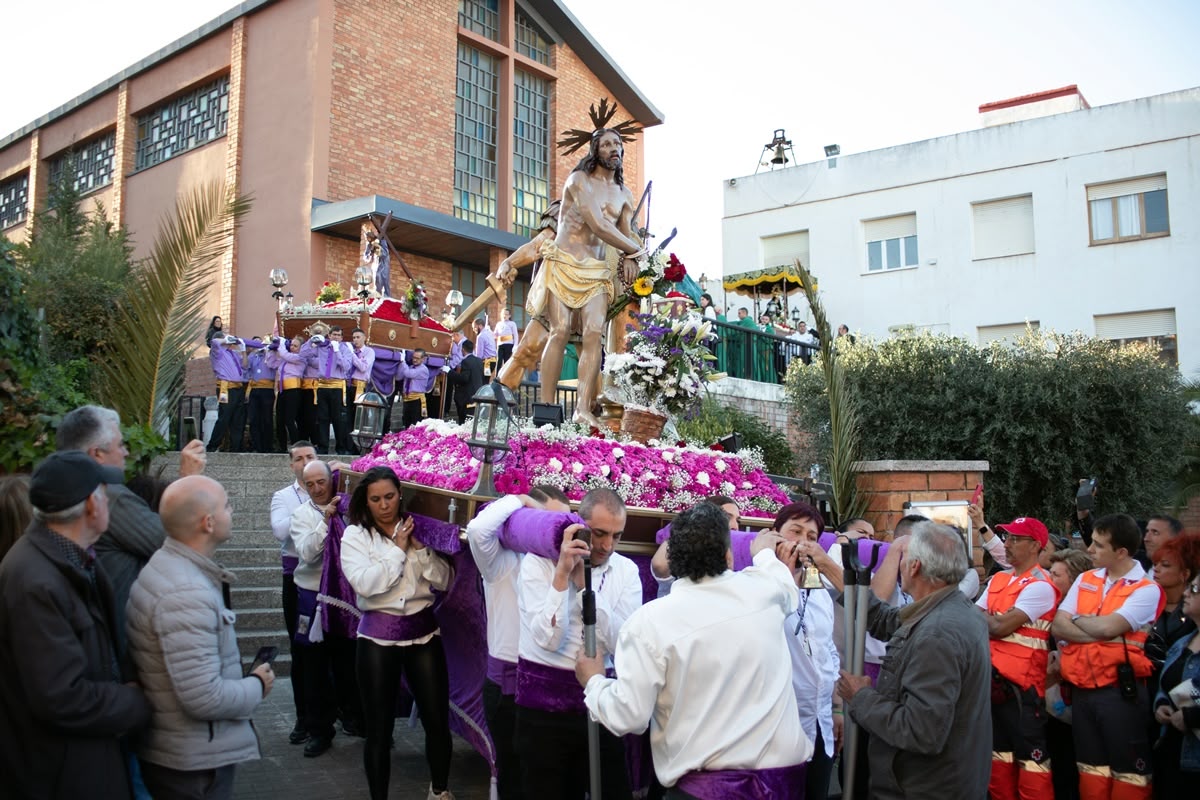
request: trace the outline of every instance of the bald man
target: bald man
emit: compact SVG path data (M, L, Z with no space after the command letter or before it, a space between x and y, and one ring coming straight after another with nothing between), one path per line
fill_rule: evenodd
M147 788L153 797L231 798L236 763L261 757L250 717L272 687L274 675L269 664L260 665L244 678L234 629L235 615L226 605L223 592L234 577L212 560L217 548L232 537L232 511L226 492L218 482L199 475L181 478L166 488L160 503L160 514L167 537L161 549L153 555L132 587L127 611L129 644L139 678L154 709L150 728L136 746Z

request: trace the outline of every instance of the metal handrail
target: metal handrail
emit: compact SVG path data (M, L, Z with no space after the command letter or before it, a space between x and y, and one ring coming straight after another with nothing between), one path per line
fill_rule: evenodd
M735 324L711 319L719 339L710 348L717 357L716 367L731 377L776 384L782 384L791 361L798 358L805 363L810 363L815 352L820 346L802 343L790 338Z

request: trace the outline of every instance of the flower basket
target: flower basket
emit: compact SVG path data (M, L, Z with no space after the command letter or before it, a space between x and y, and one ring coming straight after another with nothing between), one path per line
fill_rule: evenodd
M667 416L658 412L648 409L643 409L627 406L624 410L621 422L621 431L637 441L644 444L650 440L659 438L667 420Z

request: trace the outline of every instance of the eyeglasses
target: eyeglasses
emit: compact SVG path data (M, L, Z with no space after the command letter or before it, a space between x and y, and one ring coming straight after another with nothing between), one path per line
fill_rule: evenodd
M1200 584L1193 583L1186 587L1188 592L1193 595L1200 595Z

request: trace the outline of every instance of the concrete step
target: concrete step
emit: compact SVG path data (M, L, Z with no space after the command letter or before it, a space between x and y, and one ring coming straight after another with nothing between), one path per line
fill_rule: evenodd
M236 629L239 635L253 631L273 630L283 624L283 616L282 603L277 607L245 608L237 609Z
M232 603L235 611L240 608L269 608L277 603L281 603L280 597L281 587L240 587L235 585L232 589Z
M271 587L278 590L281 584L281 575L283 574L277 557L272 565L239 566L228 568L236 577L235 586L239 588L260 588Z
M281 626L276 630L250 631L239 632L237 637L240 651L245 659L247 655L252 659L261 647L269 645L278 647L281 653L290 652L287 630Z
M273 565L278 569L280 568L280 556L278 546L252 546L228 545L219 549L214 559L224 567L230 569L240 567L267 567Z

